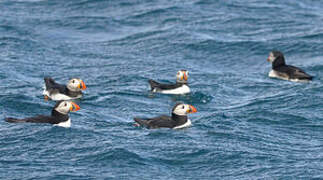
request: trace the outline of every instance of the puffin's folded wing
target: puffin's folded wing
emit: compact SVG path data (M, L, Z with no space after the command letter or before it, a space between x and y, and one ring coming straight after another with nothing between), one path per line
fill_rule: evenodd
M155 81L150 79L149 81L148 81L150 85L152 90L156 88L162 90L168 90L175 89L181 86L181 84L176 84L178 83L174 84L165 84L159 83Z
M141 118L134 118L135 121L142 126L146 126L145 127L154 129L155 128L173 128L175 126L175 122L172 120L170 116L162 115L164 116L160 116L153 118L149 118L145 119Z
M293 79L308 80L312 80L313 77L309 75L301 69L297 67L288 65L289 66L283 66L278 69L280 72L284 72L289 75L290 75L290 78Z
M28 118L21 119L11 118L5 118L5 121L12 123L43 123L58 124L59 122L59 120L53 117L49 116L46 116L41 115L37 116Z
M312 80L313 78L314 77L308 74L302 70L296 67L294 67L295 69L294 78L303 79Z

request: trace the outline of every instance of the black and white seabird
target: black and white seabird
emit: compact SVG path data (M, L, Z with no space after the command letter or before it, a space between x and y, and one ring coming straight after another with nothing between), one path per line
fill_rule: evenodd
M189 73L187 70L179 70L176 75L177 79L175 84L165 84L159 83L155 81L150 79L149 82L149 83L151 87L151 91L154 92L165 94L185 94L190 92L190 89L187 82Z
M164 115L153 118L134 118L134 122L135 121L137 126L142 126L150 129L163 128L171 128L176 129L185 128L191 126L191 121L188 119L187 114L192 113L196 113L197 111L195 107L191 105L179 103L178 103L173 107L171 116Z
M50 116L42 115L40 115L33 117L21 119L11 118L5 118L5 122L6 121L10 123L47 123L63 127L67 127L66 128L71 126L71 122L70 118L68 114L71 111L77 111L81 108L75 103L70 101L58 101L54 107Z
M292 81L297 82L306 82L312 80L313 77L309 75L299 68L293 66L287 65L286 66L284 55L279 51L271 51L267 60L267 61L272 63L272 69L269 73L269 77L275 78Z
M43 93L45 100L49 99L49 98L55 101L64 100L69 100L74 99L81 98L83 94L82 91L86 89L86 86L84 82L80 79L74 78L68 81L67 85L57 84L52 78L48 77L45 78L44 79L45 83L45 87Z

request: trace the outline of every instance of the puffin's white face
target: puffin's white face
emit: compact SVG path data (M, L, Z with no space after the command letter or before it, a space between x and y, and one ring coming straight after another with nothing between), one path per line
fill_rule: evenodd
M273 53L274 52L270 52L269 57L268 55L267 61L273 63L274 62L276 58Z
M185 104L179 104L173 109L173 113L177 115L182 115L182 116L186 115L190 113L196 113L197 111L195 107L191 105Z
M71 111L77 111L81 108L75 103L70 101L63 101L54 109L57 111L63 114L67 114Z
M176 77L178 82L186 82L188 79L189 72L186 70L180 70L179 72L178 70Z
M72 91L78 91L85 90L86 88L86 86L84 82L80 79L79 79L74 78L70 80L67 85L67 88Z

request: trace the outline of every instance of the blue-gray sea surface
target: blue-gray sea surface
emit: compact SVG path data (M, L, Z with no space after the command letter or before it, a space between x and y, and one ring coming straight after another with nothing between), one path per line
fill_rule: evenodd
M318 0L272 0L268 1L250 0L69 0L0 0L0 179L192 179L323 179L323 94L323 2ZM88 87L82 99L76 101L82 110L71 114L72 128L62 128L44 124L10 124L4 121L5 117L27 117L39 114L49 114L55 102L45 102L42 97L43 79L47 75L64 84L72 77L80 77ZM133 116L150 117L169 113L173 105L178 101L192 104L199 112L189 116L193 127L181 130L158 129L150 130L133 126ZM311 83L296 83L268 78L268 73L272 66L265 60L272 49L281 50L285 55L287 63L301 68L316 78ZM193 93L184 96L150 95L147 80L151 78L163 82L174 82L176 73L180 69L190 70L189 84Z

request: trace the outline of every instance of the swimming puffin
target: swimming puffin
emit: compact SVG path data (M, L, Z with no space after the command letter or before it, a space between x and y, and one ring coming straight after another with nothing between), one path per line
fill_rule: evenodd
M312 80L313 77L309 75L302 70L296 67L288 65L286 65L284 55L279 51L271 51L267 60L267 61L272 63L272 69L269 73L269 77L275 78L292 81L295 82L306 82Z
M74 78L68 81L67 85L62 85L55 82L52 78L48 77L47 77L45 78L44 79L45 83L45 87L43 93L45 100L48 100L49 98L55 101L64 100L69 100L74 99L81 98L83 94L82 91L86 89L86 86L84 82L80 79Z
M52 124L57 126L66 127L66 128L71 126L71 122L70 118L68 114L71 111L77 111L81 108L75 103L70 101L58 101L54 107L52 111L50 116L40 115L33 117L21 119L11 118L5 118L5 122L6 121L10 123L47 123Z
M163 128L167 128L178 129L187 127L191 126L191 121L188 119L187 114L192 113L196 113L197 111L195 107L191 105L179 103L178 103L173 107L171 116L164 115L153 118L134 118L135 123L136 122L135 126L141 126L145 127L149 129Z
M186 70L180 70L179 72L178 70L176 77L177 77L176 82L175 84L165 84L159 83L151 79L148 81L151 87L151 91L154 92L162 93L163 94L185 94L190 92L190 89L187 83L189 72Z

